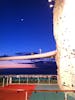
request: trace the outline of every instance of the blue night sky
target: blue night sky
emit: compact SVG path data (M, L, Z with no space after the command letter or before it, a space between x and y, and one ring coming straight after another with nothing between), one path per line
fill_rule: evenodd
M52 12L52 8L49 8L49 4L47 0L0 0L0 55L8 54L9 55L15 55L16 52L39 52L40 47L42 50L42 52L46 52L51 51L56 49L55 42L53 35L53 26L52 22L53 18Z

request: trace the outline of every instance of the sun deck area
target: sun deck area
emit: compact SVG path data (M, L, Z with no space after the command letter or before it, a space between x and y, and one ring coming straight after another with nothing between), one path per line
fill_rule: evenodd
M75 93L74 93L75 91L73 90L60 90L60 89L57 82L57 75L7 75L3 76L5 75L2 76L1 74L0 79L0 100L11 100L9 99L14 100L12 99L17 100L75 100Z

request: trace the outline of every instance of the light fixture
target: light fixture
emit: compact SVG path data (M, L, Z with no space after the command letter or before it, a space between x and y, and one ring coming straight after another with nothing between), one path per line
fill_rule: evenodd
M55 5L52 4L51 3L49 7L51 8Z
M48 2L52 2L52 0L48 0Z

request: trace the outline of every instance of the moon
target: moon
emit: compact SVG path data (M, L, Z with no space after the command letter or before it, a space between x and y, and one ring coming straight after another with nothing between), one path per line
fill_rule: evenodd
M21 19L22 23L24 20L22 17Z

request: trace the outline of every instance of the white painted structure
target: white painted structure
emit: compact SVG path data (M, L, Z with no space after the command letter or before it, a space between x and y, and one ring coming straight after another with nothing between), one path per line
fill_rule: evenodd
M75 0L55 0L55 4L53 12L54 16L53 14L54 18L53 20L54 22L54 36L56 41L57 51L56 60L58 68L58 77L59 75L58 79L59 85L61 89L75 89L75 43L74 45L75 41L75 34L74 36L75 32L75 12L74 14L75 10Z

